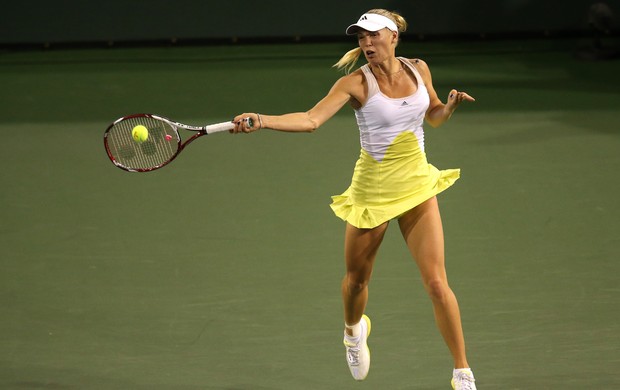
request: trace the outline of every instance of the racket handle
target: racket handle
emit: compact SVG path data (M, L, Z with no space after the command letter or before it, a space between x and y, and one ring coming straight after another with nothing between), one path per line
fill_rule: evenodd
M215 124L205 126L205 130L207 134L211 134L219 132L228 131L233 129L235 125L233 122L224 122ZM250 127L253 126L253 122L251 118L247 118L243 120L247 121Z

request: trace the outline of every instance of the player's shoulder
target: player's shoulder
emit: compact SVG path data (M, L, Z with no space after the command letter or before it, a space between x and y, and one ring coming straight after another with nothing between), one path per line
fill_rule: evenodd
M354 71L343 76L340 78L345 82L355 82L364 79L363 72L361 68L359 68Z
M412 58L410 59L404 59L407 61L418 71L423 78L425 78L430 75L430 70L428 64L423 60L419 58Z
M336 85L349 90L356 87L360 85L364 82L365 78L364 79L363 73L361 69L358 69L350 73L342 76L336 81Z
M417 58L405 58L406 62L407 60L408 62L419 70L426 70L428 69L428 65L423 59Z

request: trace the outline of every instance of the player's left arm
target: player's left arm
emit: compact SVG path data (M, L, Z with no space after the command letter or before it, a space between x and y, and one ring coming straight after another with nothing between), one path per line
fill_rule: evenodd
M424 82L429 94L430 103L425 115L426 121L433 127L438 127L449 119L458 106L463 101L468 101L472 102L476 100L465 92L454 89L451 90L448 96L447 103L444 104L439 98L433 86L431 73L427 63L420 59L412 59L411 62L418 70Z

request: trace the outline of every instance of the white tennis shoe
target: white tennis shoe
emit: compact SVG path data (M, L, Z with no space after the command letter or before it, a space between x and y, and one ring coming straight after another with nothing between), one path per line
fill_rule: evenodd
M365 379L369 371L370 363L370 351L367 344L367 340L371 330L371 320L364 314L360 322L361 330L360 336L356 338L348 336L345 331L344 344L346 348L346 358L351 373L354 379L360 381Z
M452 386L454 390L477 390L473 373L468 367L467 369L455 369L453 372L453 377L451 381Z

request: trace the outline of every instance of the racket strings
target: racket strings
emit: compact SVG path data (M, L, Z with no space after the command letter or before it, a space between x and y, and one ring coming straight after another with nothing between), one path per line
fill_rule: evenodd
M106 139L109 151L115 162L130 170L149 170L160 166L167 162L175 156L179 147L179 135L171 125L166 122L150 117L136 117L123 120L115 124L108 132ZM142 142L135 141L132 136L132 130L139 125L145 126L148 131L148 138Z

